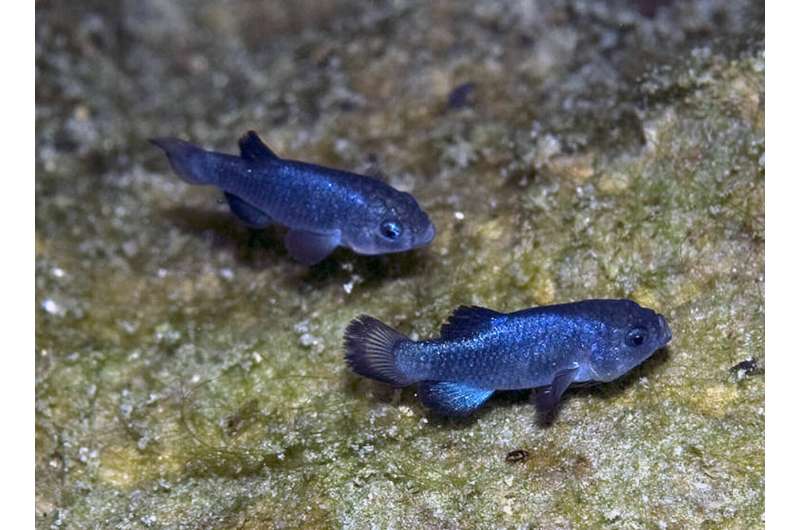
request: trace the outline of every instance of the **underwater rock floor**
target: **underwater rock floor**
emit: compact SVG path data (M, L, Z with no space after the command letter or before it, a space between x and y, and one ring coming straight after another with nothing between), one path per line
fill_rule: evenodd
M754 2L380 2L150 2L37 3L36 26L36 521L39 528L392 528L762 528L764 496L764 6ZM620 381L568 392L552 425L541 425L525 392L501 393L471 419L442 419L425 411L410 388L400 391L354 376L343 363L342 332L352 317L366 312L417 338L431 337L459 303L505 310L598 297L629 297L666 315L674 336L670 345ZM172 135L229 153L245 130L254 129L281 155L379 176L397 188L413 192L438 227L431 247L397 255L365 258L342 248L310 270L289 258L278 227L253 234L231 217L217 192L180 183L147 137Z

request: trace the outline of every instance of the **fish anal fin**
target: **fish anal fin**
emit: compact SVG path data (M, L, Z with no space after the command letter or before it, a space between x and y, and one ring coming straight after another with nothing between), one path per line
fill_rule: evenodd
M506 317L503 313L497 312L489 309L476 306L460 306L451 314L447 321L441 328L440 334L442 339L451 339L467 337L483 330L488 329Z
M272 220L269 215L237 196L226 192L225 196L231 212L245 224L250 227L255 228L263 228L271 224Z
M277 155L272 151L266 145L254 131L249 131L240 138L238 143L240 149L241 157L246 160L255 161L265 161L278 159Z
M418 390L419 397L424 405L439 414L447 416L467 416L482 406L494 392L494 390L474 387L462 383L446 382L432 382L428 381L420 383Z
M317 233L291 229L287 234L285 238L285 245L290 255L299 262L306 265L313 265L321 261L331 253L340 244L340 232L336 231L332 233Z
M551 415L556 408L563 394L574 380L579 371L578 365L560 370L556 372L550 385L542 387L536 389L535 398L536 407L540 414L545 418Z

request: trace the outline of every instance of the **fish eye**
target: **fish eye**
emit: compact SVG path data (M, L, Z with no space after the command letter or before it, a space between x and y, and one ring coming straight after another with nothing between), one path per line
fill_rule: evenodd
M402 227L399 222L393 221L388 220L381 223L380 230L381 234L386 238L391 240L395 240L401 236L402 232Z
M641 346L645 341L647 337L647 333L645 329L640 327L635 327L629 331L626 336L625 341L628 346L635 347Z

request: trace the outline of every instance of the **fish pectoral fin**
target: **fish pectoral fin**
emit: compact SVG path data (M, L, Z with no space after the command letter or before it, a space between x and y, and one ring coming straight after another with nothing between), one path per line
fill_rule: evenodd
M424 405L437 413L448 416L467 416L484 404L494 392L494 390L473 387L465 384L450 382L434 382L426 381L419 384L418 392L420 399Z
M313 265L321 261L331 253L340 243L340 233L338 230L331 233L318 233L292 229L287 234L285 238L285 245L290 255L299 262L306 265Z
M541 414L545 416L553 412L558 404L564 392L574 380L578 373L580 367L576 366L560 370L556 372L550 385L536 389L535 398L536 407Z
M500 319L504 319L506 315L492 310L476 306L460 306L452 313L445 324L441 327L440 334L442 339L454 339L473 335L482 330L487 329L498 323Z
M237 196L226 192L225 196L232 213L248 226L254 228L263 228L271 224L272 220L269 215Z
M275 160L279 158L274 152L272 152L254 131L249 131L240 138L238 143L240 149L241 157L246 160L255 161L260 161Z

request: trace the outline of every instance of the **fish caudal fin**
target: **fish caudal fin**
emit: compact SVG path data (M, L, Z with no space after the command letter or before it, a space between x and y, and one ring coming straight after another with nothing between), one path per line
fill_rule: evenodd
M408 338L375 318L366 315L362 315L351 322L345 332L345 338L346 360L351 369L360 375L396 386L405 386L415 382L397 369L396 354L398 345L408 341Z
M211 163L211 153L185 141L174 138L154 138L149 140L153 144L162 149L166 154L174 171L187 183L199 185L215 185L217 179Z

